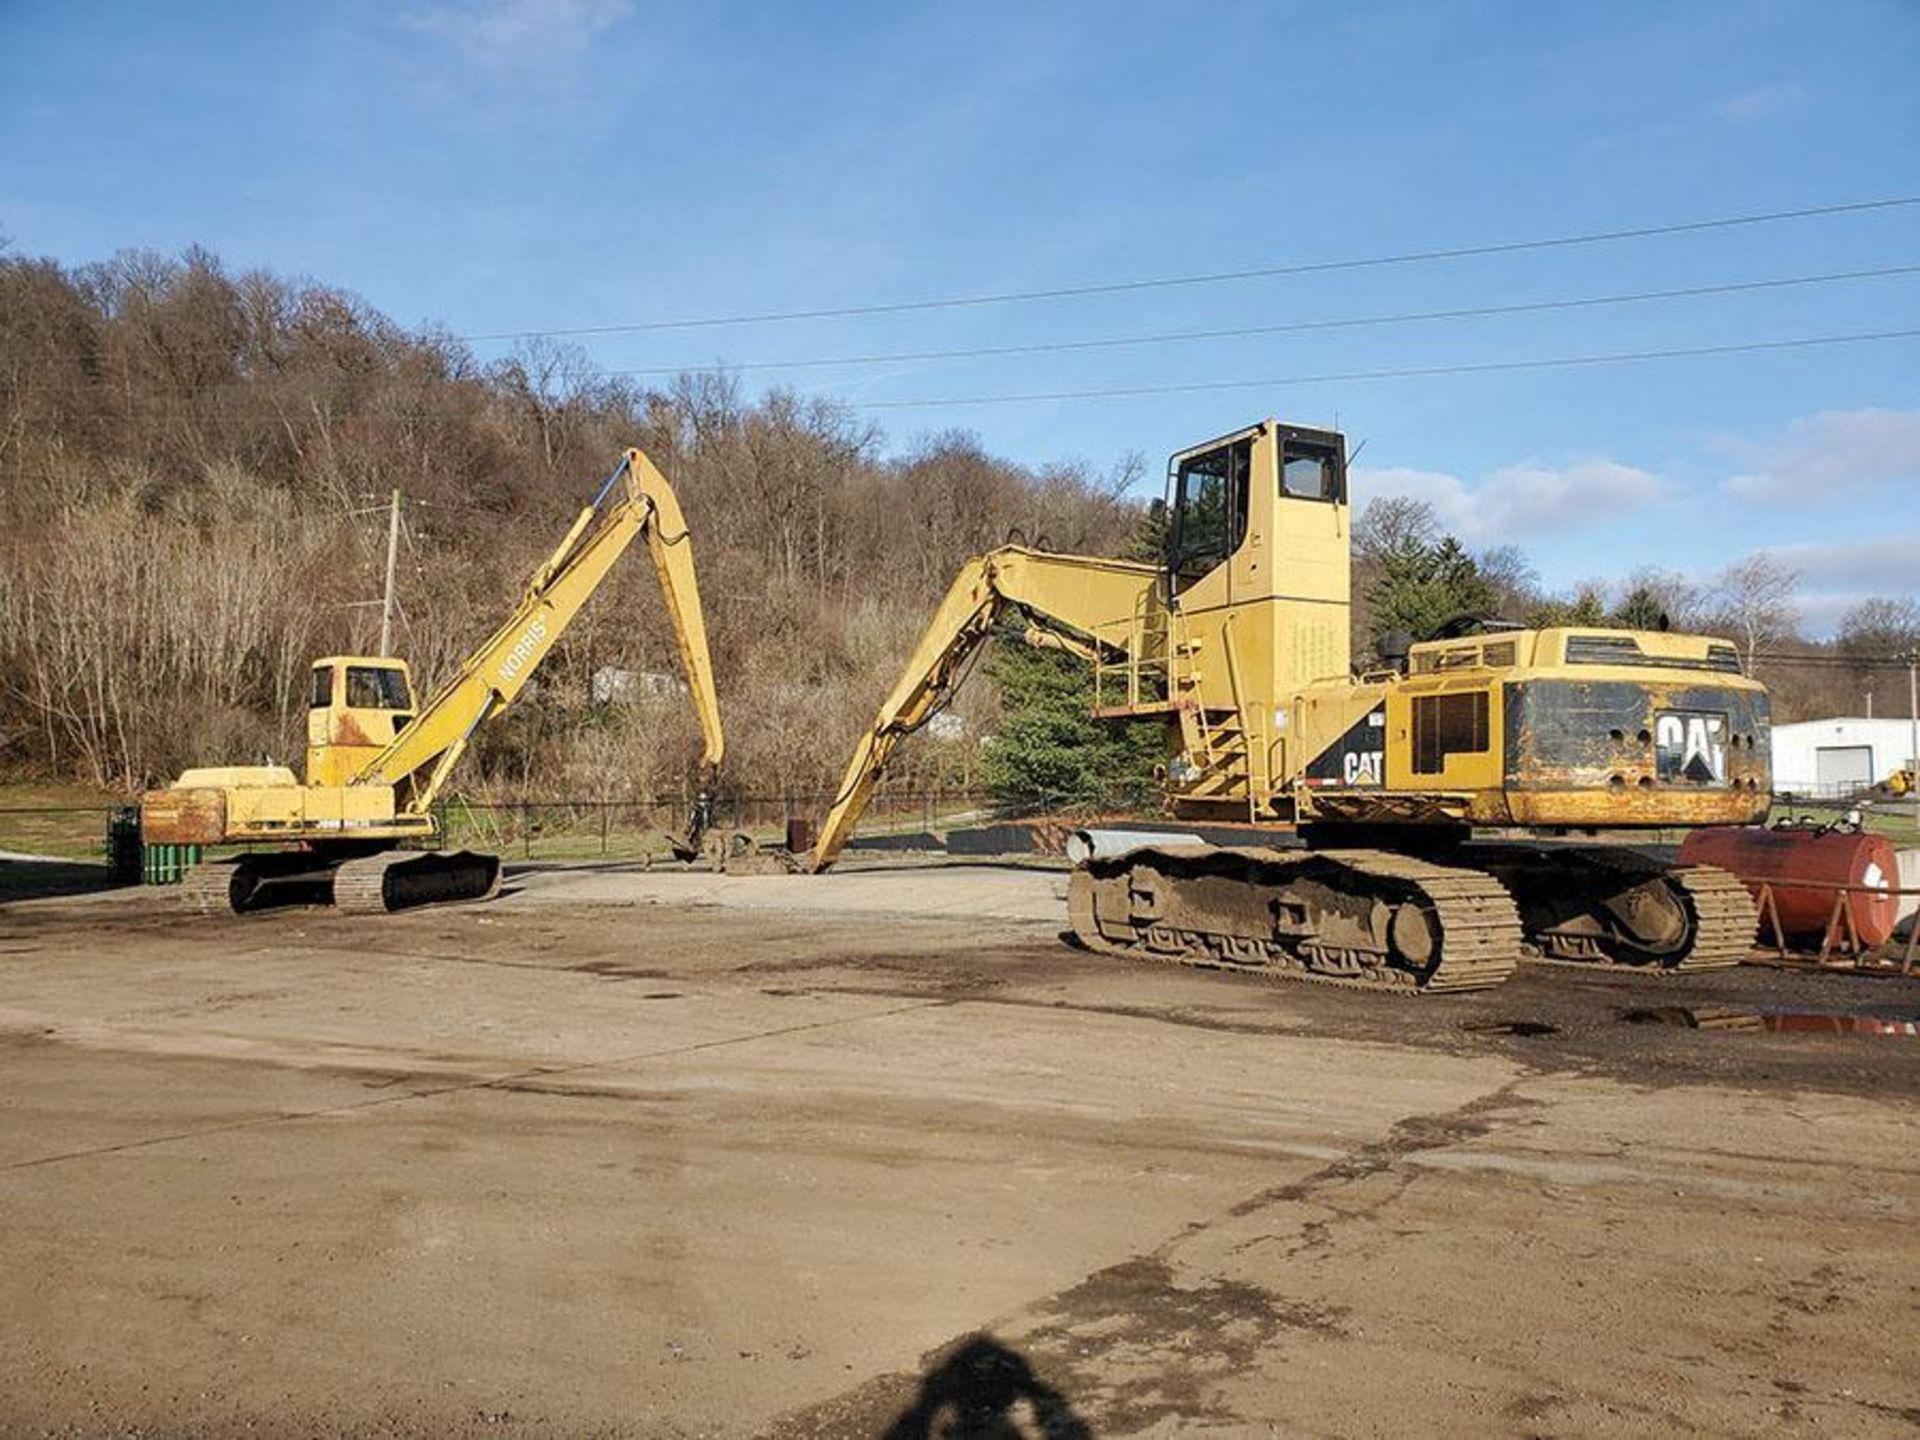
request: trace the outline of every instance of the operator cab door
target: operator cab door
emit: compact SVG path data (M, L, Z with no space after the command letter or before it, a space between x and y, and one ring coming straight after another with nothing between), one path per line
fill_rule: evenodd
M386 658L333 656L314 663L308 722L307 778L309 784L343 784L386 747L415 716L408 668L403 661Z
M1228 604L1235 598L1234 567L1228 563L1245 542L1248 531L1255 432L1249 431L1208 448L1175 456L1170 468L1169 482L1172 517L1168 543L1169 593L1175 604L1190 613Z
M1171 530L1168 549L1168 589L1183 626L1184 661L1192 666L1185 693L1214 715L1235 714L1241 733L1266 752L1251 768L1266 784L1286 779L1298 762L1320 754L1363 716L1367 701L1344 696L1302 700L1306 688L1350 677L1350 555L1344 438L1337 432L1269 421L1174 456L1170 466Z

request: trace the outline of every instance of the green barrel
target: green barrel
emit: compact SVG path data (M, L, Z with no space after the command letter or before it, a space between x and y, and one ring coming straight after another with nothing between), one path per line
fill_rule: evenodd
M153 885L179 883L190 867L200 862L203 848L198 845L158 844L143 847L142 883Z

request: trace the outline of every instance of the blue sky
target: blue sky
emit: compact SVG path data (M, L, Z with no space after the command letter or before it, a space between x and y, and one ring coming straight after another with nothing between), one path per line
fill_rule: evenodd
M469 333L593 326L1015 291L1406 252L1920 194L1920 6L1910 3L1613 4L647 4L634 0L36 6L0 0L0 228L17 252L81 263L126 247L208 246L237 268L264 266L349 287L398 319ZM921 433L959 426L1020 461L1147 456L1154 488L1165 453L1267 414L1342 425L1359 444L1357 493L1420 493L1475 544L1518 542L1557 586L1653 563L1703 576L1754 548L1777 548L1802 574L1808 623L1817 632L1857 595L1920 591L1920 339L1600 367L1303 384L1096 400L930 406L923 400L1255 380L1920 328L1920 274L1646 304L1048 354L742 373L861 404L900 449ZM1920 264L1920 205L1853 215L1543 252L899 315L581 337L593 364L614 368L762 362L1099 338L1512 303Z

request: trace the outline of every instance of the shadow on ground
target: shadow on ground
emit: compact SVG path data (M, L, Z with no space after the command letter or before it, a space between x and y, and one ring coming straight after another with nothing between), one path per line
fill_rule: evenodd
M77 861L0 859L0 904L16 901L92 893L120 887L104 864Z
M986 1334L969 1338L924 1375L914 1400L884 1431L885 1440L933 1440L937 1437L1042 1437L1046 1440L1092 1440L1092 1431L1064 1396L1041 1381L1023 1356Z

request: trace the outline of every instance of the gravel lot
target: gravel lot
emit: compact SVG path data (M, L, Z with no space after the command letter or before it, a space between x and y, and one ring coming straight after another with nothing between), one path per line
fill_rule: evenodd
M522 870L494 904L370 922L299 910L237 920L181 919L152 891L0 906L0 1431L32 1434L833 1435L969 1433L993 1419L1026 1434L1902 1433L1920 1423L1913 1341L1920 1289L1920 1038L1693 1030L1622 1018L1657 1005L1920 1016L1920 982L1746 970L1674 981L1535 968L1478 997L1407 999L1112 962L1061 944L1061 874L1027 868L871 866L824 877L718 877L609 866Z

